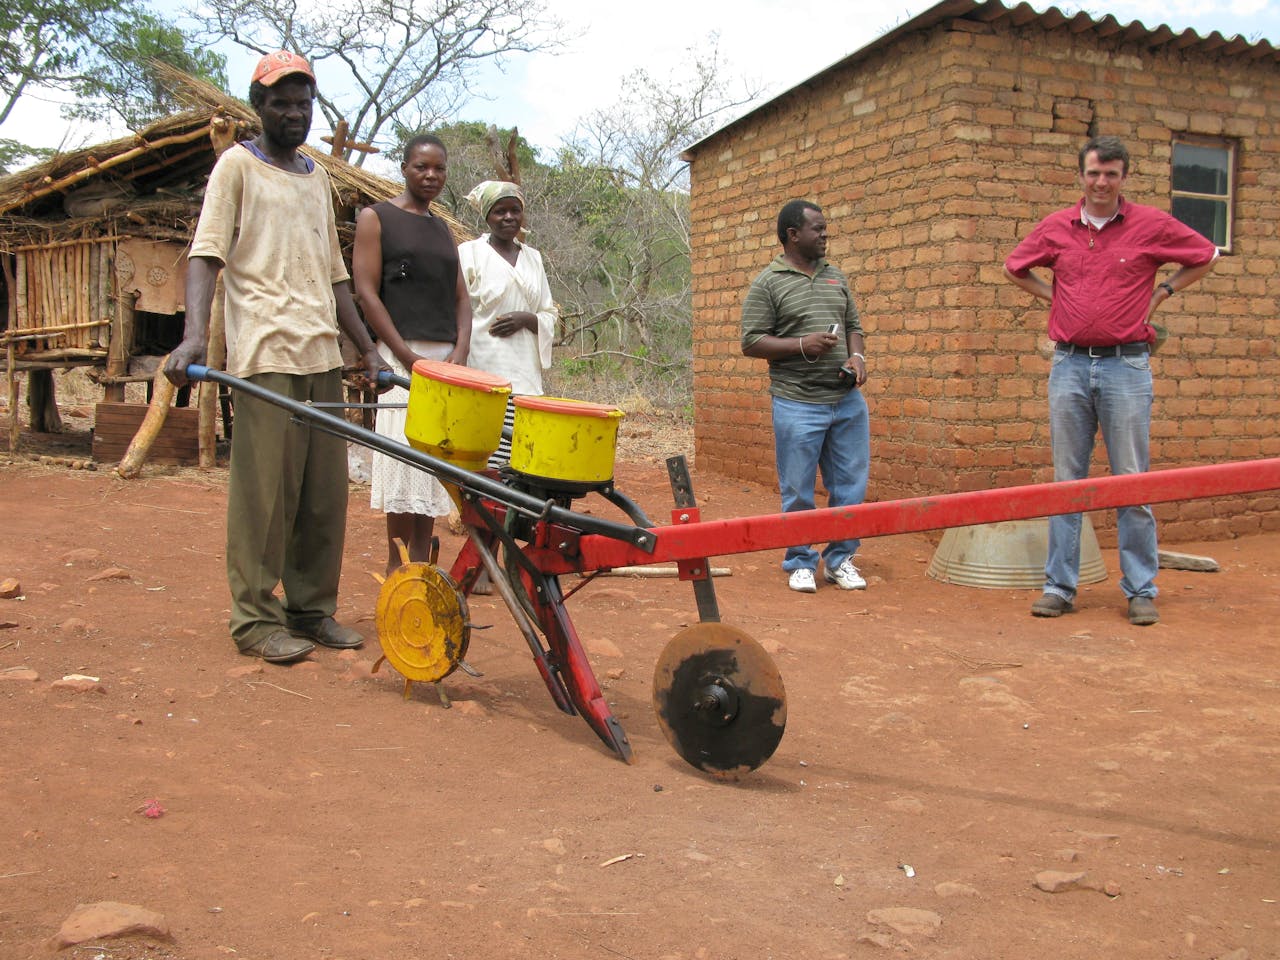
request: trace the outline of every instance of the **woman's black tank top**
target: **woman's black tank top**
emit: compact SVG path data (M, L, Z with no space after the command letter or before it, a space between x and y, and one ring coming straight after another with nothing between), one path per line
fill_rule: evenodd
M379 202L372 207L380 220L383 269L379 294L397 330L405 340L424 340L453 343L457 338L456 295L459 260L456 246L444 220L434 216L422 216L403 210L389 202Z

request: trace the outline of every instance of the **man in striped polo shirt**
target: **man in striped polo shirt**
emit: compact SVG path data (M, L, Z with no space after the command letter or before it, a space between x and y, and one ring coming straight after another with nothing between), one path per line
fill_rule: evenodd
M783 512L815 509L815 483L820 470L830 507L860 504L864 500L869 470L869 429L867 404L859 389L867 379L862 325L845 276L825 259L828 227L820 207L808 200L792 200L778 214L777 235L784 250L753 280L742 309L742 350L745 356L768 360L777 469ZM866 582L853 562L860 540L846 539L829 542L821 554L826 581L846 590L866 589ZM815 593L819 553L809 545L788 547L782 565L793 591Z

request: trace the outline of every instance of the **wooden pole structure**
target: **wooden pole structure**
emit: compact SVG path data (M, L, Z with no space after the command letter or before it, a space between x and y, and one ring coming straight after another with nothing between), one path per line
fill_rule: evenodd
M205 127L198 130L163 138L149 142L138 138L140 145L103 161L92 161L87 167L54 181L49 177L38 186L26 187L26 196L0 209L0 214L54 193L64 192L69 188L103 170L121 165L162 147L190 142L205 135Z
M332 137L324 138L325 141L331 143L331 153L332 157L341 158L346 148L349 128L349 123L345 120L341 120L336 124Z
M131 354L134 336L135 308L137 296L136 292L119 290L117 281L116 310L108 350L106 373L109 380L104 389L104 400L108 402L125 402L125 388L123 382L111 382L111 378L122 378L127 375L128 361Z
M169 358L167 354L162 360L153 379L152 399L143 420L116 469L117 475L124 479L133 479L139 475L154 442L165 422L167 413L177 390L164 374L164 363Z
M210 468L216 465L216 425L218 385L210 380L200 383L198 398L198 461L201 468ZM220 272L216 280L211 307L206 364L214 369L223 369L226 359L225 314L225 294L222 276ZM224 421L224 430L229 426Z
M18 405L18 397L19 391L16 376L16 356L14 343L10 341L7 346L8 382L8 406L10 414L9 437L9 449L11 454L18 452L20 436L20 419Z
M216 465L216 428L218 384L207 381L200 384L197 399L198 462L201 468L210 468ZM206 364L213 369L223 369L226 357L224 284L221 272L216 280L211 307ZM217 115L211 119L208 134L217 158L235 143L236 125L227 118ZM224 432L228 428L224 418Z
M10 415L9 438L9 449L11 454L17 452L20 434L17 396L18 388L16 377L16 348L13 339L8 339L6 346L8 407ZM7 331L12 333L17 322L18 312L18 299L14 272L11 267L9 254L0 252L0 262L2 266L8 294L8 312Z

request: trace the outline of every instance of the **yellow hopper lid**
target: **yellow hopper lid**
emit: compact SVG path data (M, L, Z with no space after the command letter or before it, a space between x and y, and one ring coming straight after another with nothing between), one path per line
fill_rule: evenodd
M413 373L442 383L475 389L485 392L510 391L511 385L509 380L486 372L459 365L423 358L413 364Z
M614 407L589 402L563 398L523 395L515 397L514 402L515 406L526 409L550 413L601 418L621 417L621 411Z

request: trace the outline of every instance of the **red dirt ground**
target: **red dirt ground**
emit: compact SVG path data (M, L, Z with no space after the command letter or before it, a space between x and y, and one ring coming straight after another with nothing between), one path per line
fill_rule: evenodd
M321 649L295 667L264 666L237 655L226 633L227 596L222 565L225 473L151 467L136 481L0 456L0 579L19 579L25 599L0 600L0 791L0 959L38 957L77 904L119 900L164 914L174 940L92 940L65 955L120 960L483 958L541 957L712 960L783 958L1276 958L1280 952L1280 535L1180 547L1219 559L1221 573L1162 572L1161 624L1141 629L1124 620L1114 550L1103 551L1112 579L1083 589L1079 612L1054 621L1027 616L1035 591L983 590L939 583L924 575L936 540L917 535L867 540L860 556L869 591L792 595L769 553L718 558L733 574L716 581L723 615L766 645L786 679L788 730L774 758L740 783L719 783L686 764L666 745L651 708L652 669L665 643L696 615L690 587L672 579L600 578L570 600L570 612L636 752L632 766L614 759L581 720L557 712L498 598L473 598L470 660L485 676L448 678L451 711L420 685L407 702L389 668L370 676L383 524L354 487L339 615L371 638L359 656ZM775 512L772 490L694 473L706 519ZM669 517L670 494L661 458L627 455L617 482L654 517ZM1033 885L1041 872L1085 873L1075 889L1050 894ZM104 692L73 693L52 685L68 673L99 677ZM446 534L442 554L451 559L460 541ZM154 799L165 815L143 815Z

